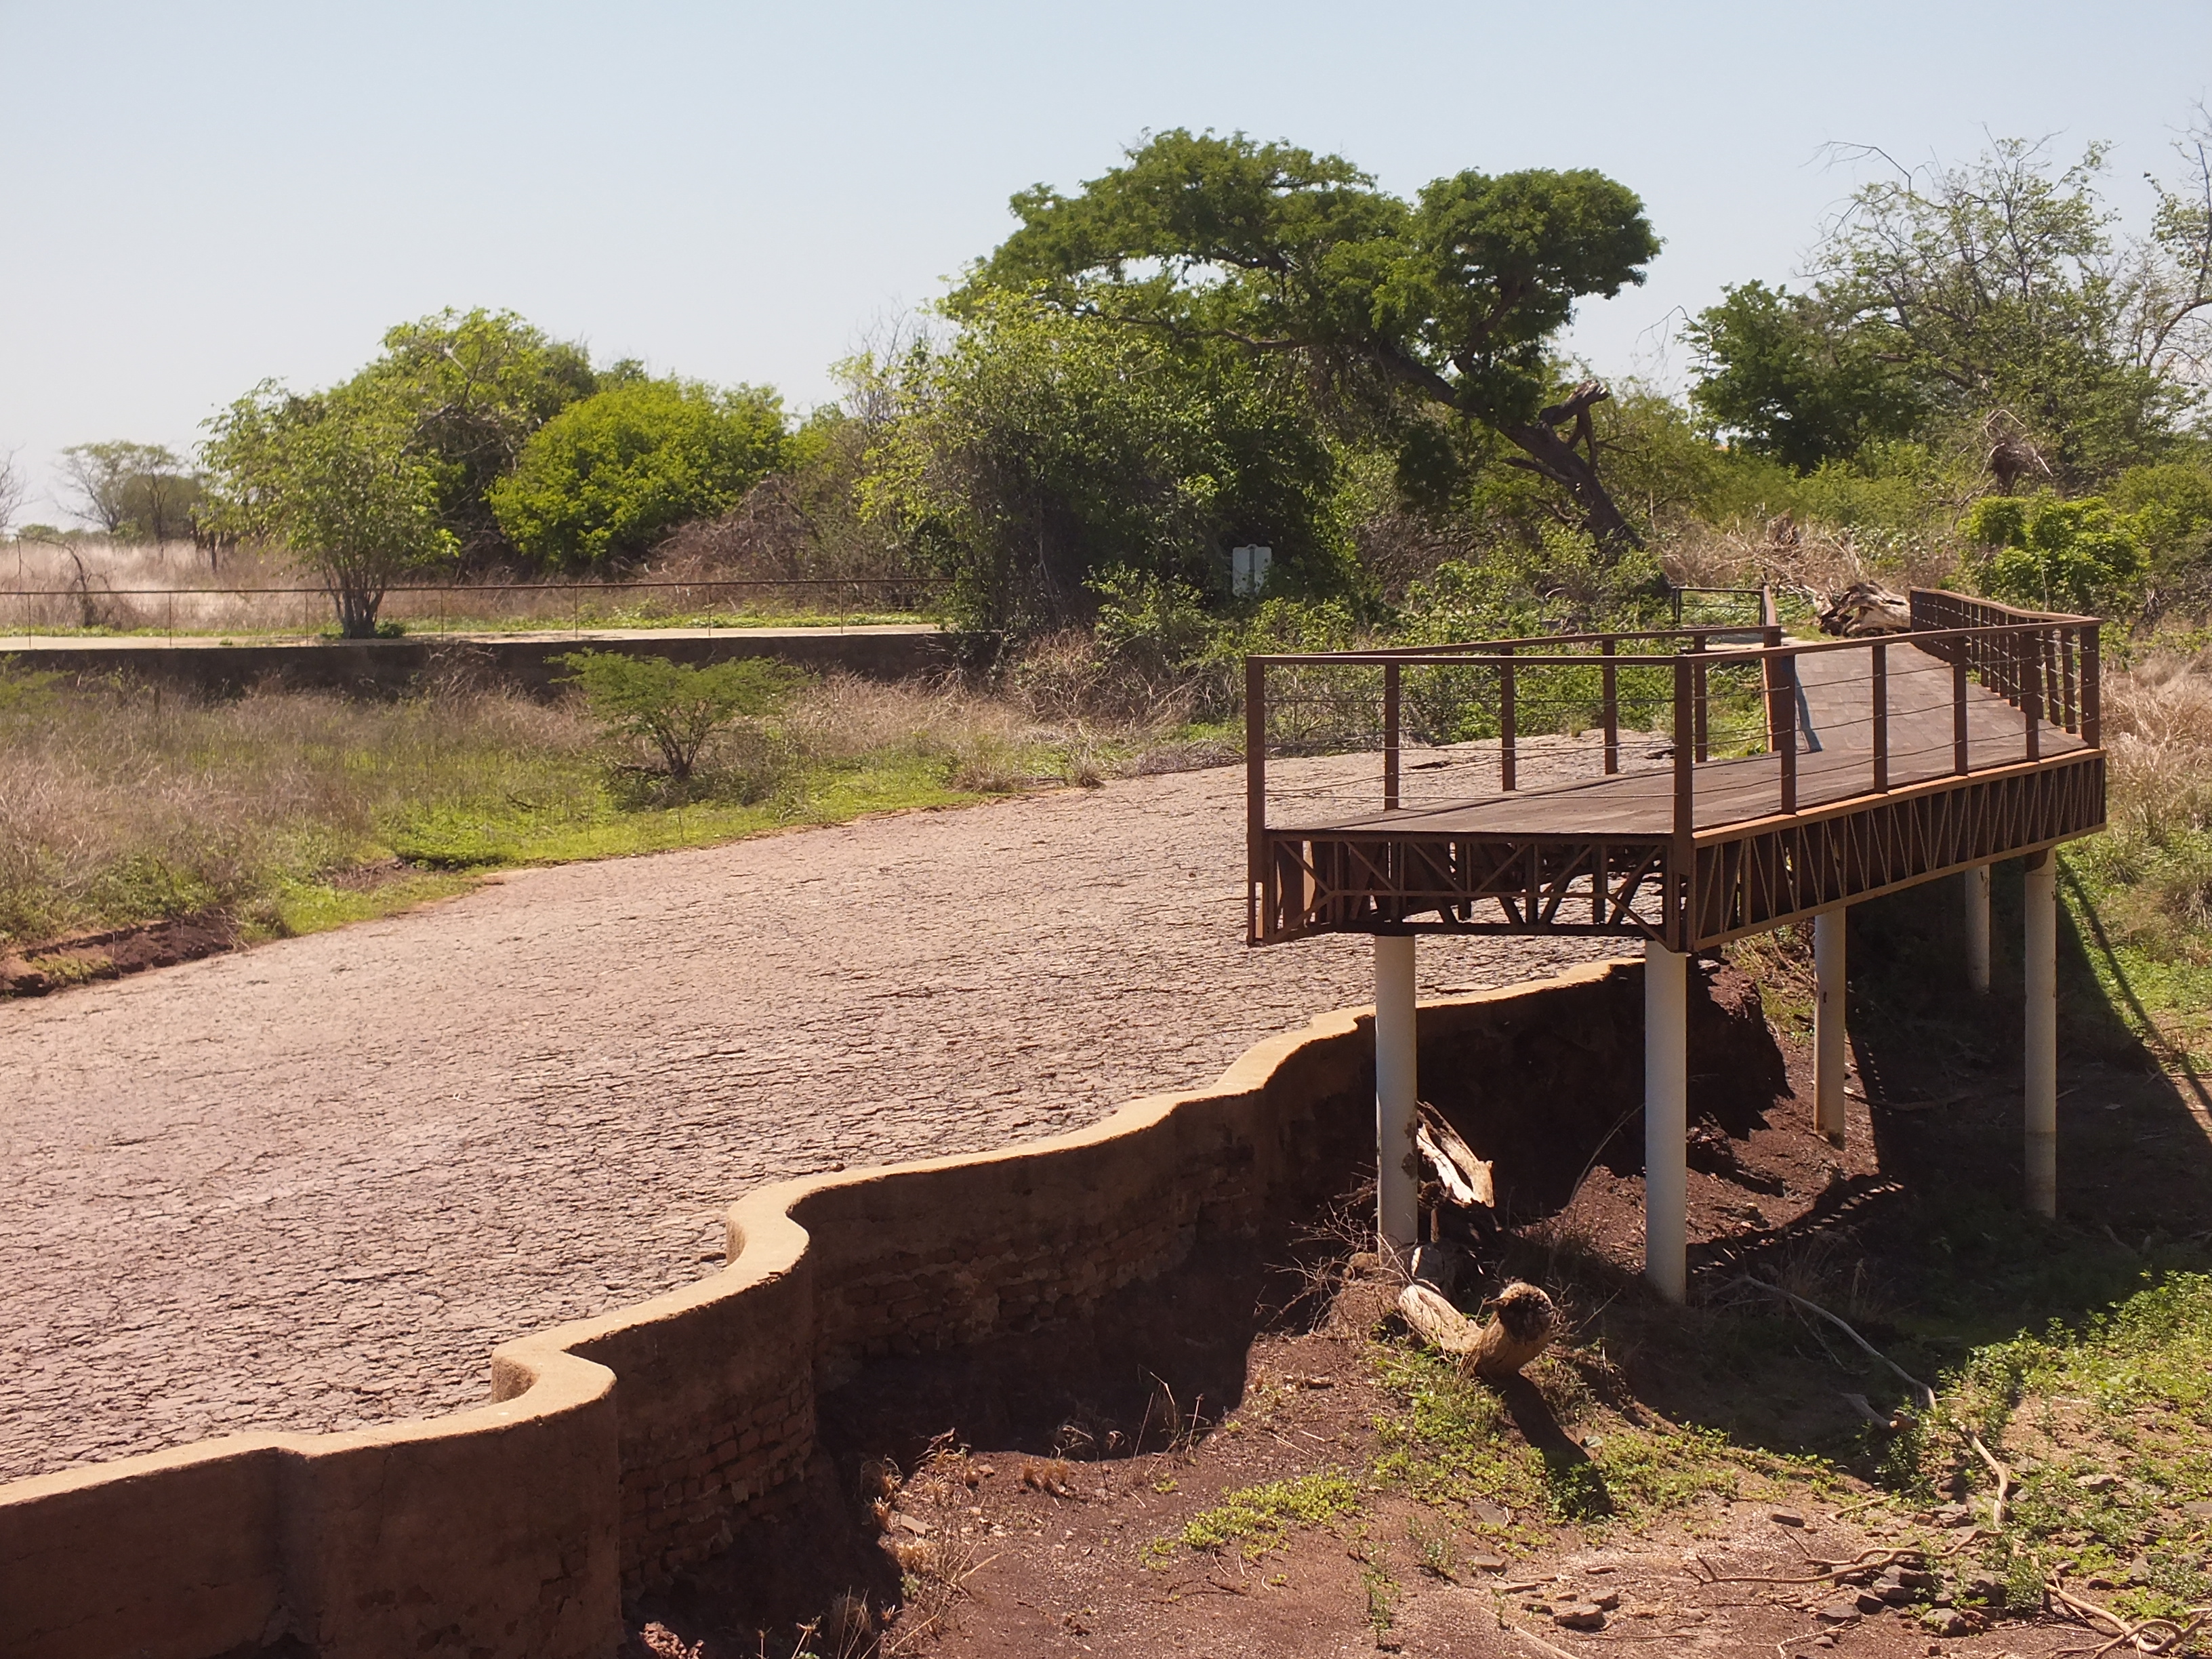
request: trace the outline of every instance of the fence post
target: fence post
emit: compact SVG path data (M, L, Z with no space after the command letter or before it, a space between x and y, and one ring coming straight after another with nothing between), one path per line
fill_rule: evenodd
M1694 760L1702 763L1709 758L1708 670L1704 659L1706 645L1705 635L1700 634L1693 635L1690 647L1694 662L1692 697L1694 727Z
M1778 729L1776 720L1775 691L1778 671L1777 659L1771 655L1761 659L1762 680L1765 700L1767 746L1771 753L1778 750ZM1762 647L1769 652L1778 649L1783 641L1780 627L1770 623L1762 629ZM1771 609L1771 599L1762 600L1762 617Z
M2092 623L2083 629L2081 641L2081 736L2086 745L2092 749L2101 747L2101 694L2099 624Z
M2043 654L2039 634L2032 629L2027 630L2033 652L2023 652L2022 707L2025 715L2026 758L2030 761L2039 759L2041 713L2043 696Z
M1962 775L1971 771L1968 698L1969 669L1965 641L1961 641L1961 649L1952 663L1952 690L1954 720L1954 771Z
M1777 699L1774 718L1780 764L1780 811L1785 814L1796 811L1797 779L1796 684L1796 657L1793 654L1775 659Z

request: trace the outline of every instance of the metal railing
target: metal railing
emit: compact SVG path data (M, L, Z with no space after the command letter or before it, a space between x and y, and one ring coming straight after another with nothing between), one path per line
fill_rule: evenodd
M1245 696L1248 824L1255 848L1268 829L1268 750L1315 754L1380 747L1379 805L1387 812L1406 807L1408 679L1423 671L1455 682L1451 720L1428 733L1431 750L1467 750L1469 733L1496 744L1497 793L1519 790L1530 682L1548 672L1580 682L1566 700L1599 734L1592 758L1601 777L1622 771L1625 711L1647 717L1646 732L1664 738L1674 778L1674 835L1685 840L1695 834L1698 768L1715 760L1715 681L1725 678L1740 689L1723 701L1732 719L1729 760L1768 752L1779 759L1771 811L1799 811L1800 753L1864 743L1864 793L1890 791L1902 757L1921 781L2039 761L2048 726L2100 747L2097 618L2027 611L1952 594L1915 590L1910 633L1856 639L1786 641L1768 600L1757 629L1719 626L1554 635L1363 651L1269 653L1248 658ZM1285 698L1270 695L1270 674L1326 675L1351 672L1366 677L1351 702L1379 701L1377 743L1331 742L1326 721L1285 744L1271 736L1271 714L1283 711ZM1925 743L1900 756L1893 741L1896 717L1940 713L1940 705L1893 706L1892 648L1913 647L1950 665L1948 755L1933 774ZM2021 712L2019 738L1977 744L1969 687L1977 684ZM1865 686L1864 716L1830 717L1818 735L1806 729L1804 674L1818 658L1822 700L1832 708L1852 685ZM1480 757L1464 754L1425 765L1462 774ZM1300 793L1343 798L1346 787L1334 783ZM1290 702L1315 704L1310 686L1300 686ZM1339 740L1356 733L1341 718L1333 726ZM1626 677L1640 681L1640 695L1624 695ZM1464 787L1425 803L1475 794Z

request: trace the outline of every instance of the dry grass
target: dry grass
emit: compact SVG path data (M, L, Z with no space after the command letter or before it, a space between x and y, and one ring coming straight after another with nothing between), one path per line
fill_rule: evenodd
M225 549L216 559L187 544L111 543L86 538L64 544L20 540L0 544L0 635L84 631L304 635L323 633L334 626L331 607L311 575L293 564L281 550L257 545ZM469 586L450 588L431 574L407 578L409 590L388 594L379 617L413 633L584 626L726 625L759 620L836 621L902 616L930 598L927 584L838 571L787 573L719 565L694 553L636 574L549 578L494 570L472 572Z
M1861 580L1874 580L1895 588L1939 586L1958 568L1958 550L1934 538L1911 538L1814 522L1800 524L1784 516L1763 526L1737 522L1717 526L1695 519L1667 524L1655 544L1671 580L1697 588L1771 586L1786 605L1790 599L1814 605Z
M458 678L398 702L354 701L330 694L263 690L230 702L203 702L122 684L68 692L46 678L9 672L0 658L0 945L36 944L74 932L216 911L255 933L351 920L360 906L300 909L302 891L394 859L433 868L473 869L699 845L781 824L1072 783L1209 759L1158 724L1045 721L1021 701L948 682L888 685L838 676L805 684L769 728L731 732L710 754L695 787L653 787L572 702L546 704Z
M491 691L379 704L302 693L263 692L224 703L196 703L131 687L67 694L22 676L0 679L0 939L28 943L87 925L116 925L209 910L251 913L285 883L318 879L390 854L382 843L395 819L414 810L523 795L543 805L580 806L595 783L589 763L598 735L575 712Z

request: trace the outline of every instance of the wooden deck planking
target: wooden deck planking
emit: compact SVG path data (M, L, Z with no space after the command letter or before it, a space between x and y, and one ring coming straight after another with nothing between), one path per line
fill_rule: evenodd
M1674 826L1674 772L1665 767L1518 792L1423 805L1306 824L1271 824L1274 835L1496 836L1647 840L1671 835ZM1796 809L1800 812L1869 794L1874 790L1872 699L1865 653L1801 654ZM1919 648L1897 640L1887 651L1888 787L1892 790L1954 775L1952 668ZM1698 830L1717 829L1780 813L1780 757L1769 754L1698 764L1694 769L1693 820ZM1977 769L2028 759L2024 714L1995 694L1970 684L1967 693L1969 757ZM2084 749L2082 739L2045 720L2039 723L2039 751L2046 759Z

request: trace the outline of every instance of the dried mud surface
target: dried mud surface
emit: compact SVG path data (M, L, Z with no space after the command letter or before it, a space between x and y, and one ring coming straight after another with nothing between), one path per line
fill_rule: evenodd
M708 849L520 873L427 910L0 1006L0 1160L11 1182L0 1216L0 1480L253 1428L331 1431L453 1409L484 1398L492 1344L649 1297L720 1266L723 1207L765 1179L992 1146L1086 1124L1139 1094L1207 1082L1250 1042L1371 994L1366 941L1336 938L1256 952L1243 946L1242 770L1223 768L792 833ZM1503 985L1623 951L1620 940L1437 942L1421 951L1423 993ZM1523 774L1541 779L1542 750L1524 749Z

